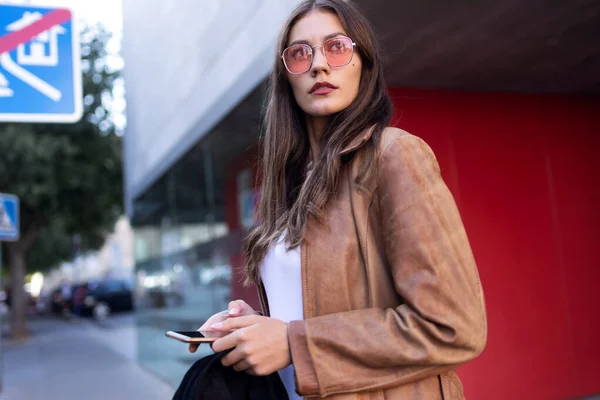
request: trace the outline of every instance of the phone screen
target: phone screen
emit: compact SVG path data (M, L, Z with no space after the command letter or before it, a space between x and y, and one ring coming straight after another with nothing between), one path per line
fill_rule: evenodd
M225 331L223 332L213 331L168 331L165 336L187 343L196 343L213 342L217 339L223 337L227 335L232 332Z
M186 336L193 338L203 338L207 337L202 333L198 331L175 331L175 333L177 333L181 335ZM210 333L208 337L212 337L210 335Z

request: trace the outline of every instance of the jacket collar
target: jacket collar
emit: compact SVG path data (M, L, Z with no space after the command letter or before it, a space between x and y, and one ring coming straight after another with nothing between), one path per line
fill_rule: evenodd
M377 125L374 125L355 137L340 153L340 155L344 155L356 150L363 146L371 137Z

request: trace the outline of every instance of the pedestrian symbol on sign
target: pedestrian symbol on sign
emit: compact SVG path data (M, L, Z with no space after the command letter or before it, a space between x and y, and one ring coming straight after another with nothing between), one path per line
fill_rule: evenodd
M0 231L12 231L14 228L12 223L6 211L4 206L4 202L0 202Z
M19 239L19 202L17 197L13 195L2 193L0 193L0 241L5 240L13 241Z

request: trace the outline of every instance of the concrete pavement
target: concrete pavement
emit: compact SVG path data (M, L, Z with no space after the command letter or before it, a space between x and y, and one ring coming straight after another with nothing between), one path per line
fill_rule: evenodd
M172 399L175 388L144 369L134 359L134 350L126 335L106 335L95 323L88 320L75 320L70 322L49 318L39 318L30 322L31 336L26 344L12 344L7 340L3 340L4 362L3 391L0 395L0 400L40 400L55 399L59 400L132 399L157 400Z

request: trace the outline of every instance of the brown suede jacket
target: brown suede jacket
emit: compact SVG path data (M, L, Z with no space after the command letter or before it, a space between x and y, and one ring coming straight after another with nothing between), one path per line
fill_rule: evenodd
M354 182L365 157L364 144L371 138L371 129L354 140L342 153L356 152L352 162L343 169L338 192L326 209L326 224L309 220L306 239L301 247L304 320L290 322L288 332L298 394L307 397L326 397L341 400L377 399L428 400L464 400L462 385L455 371L458 366L478 356L485 347L487 331L484 298L476 266L463 224L453 197L442 179L437 161L430 147L421 139L395 128L386 128L381 138L376 172L359 186ZM264 288L261 284L258 292L264 313L268 316L268 306Z

